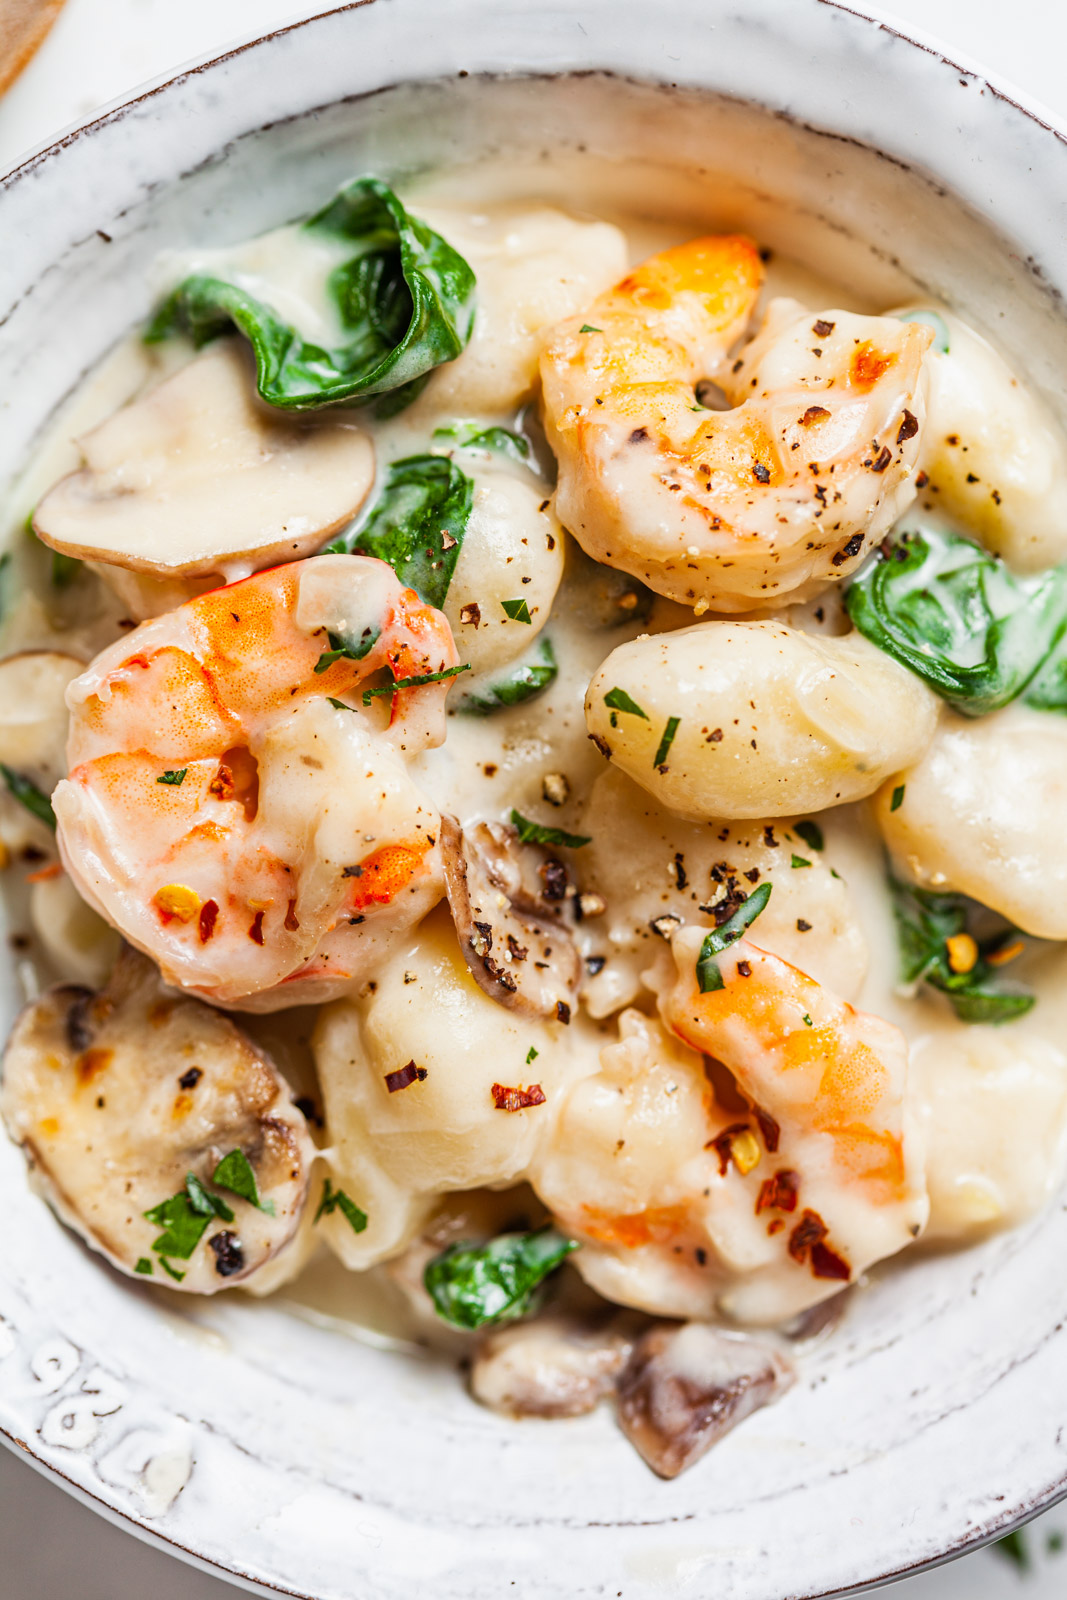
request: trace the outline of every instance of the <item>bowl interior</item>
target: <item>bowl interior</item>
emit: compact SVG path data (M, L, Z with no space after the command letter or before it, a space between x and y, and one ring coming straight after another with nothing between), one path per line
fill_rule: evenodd
M5 1245L0 1273L0 1428L112 1512L241 1577L322 1600L409 1595L423 1579L454 1600L515 1591L527 1597L725 1593L740 1600L833 1593L963 1547L1052 1492L1065 1471L1050 1346L1067 1314L1067 1276L1049 1267L1067 1253L1067 1222L1060 1207L1019 1232L957 1255L919 1258L864 1288L839 1334L807 1358L799 1387L781 1406L758 1415L678 1482L654 1481L602 1414L565 1424L511 1424L476 1408L438 1362L296 1319L281 1306L229 1295L187 1310L153 1289L125 1282L77 1244L28 1191L20 1154L0 1140ZM1029 253L936 179L855 139L809 127L801 115L707 92L600 72L503 78L473 74L342 99L226 141L188 172L145 166L131 121L125 204L106 191L94 226L84 196L65 239L52 222L27 234L17 262L0 265L0 307L8 308L0 385L0 482L16 474L40 429L82 374L149 308L148 268L159 249L236 240L305 212L358 171L394 177L511 154L515 198L540 197L578 208L631 207L639 163L658 169L657 216L743 230L888 304L918 283L988 330L1056 404L1067 399L1067 322ZM4 1031L20 1000L13 961L0 971ZM261 58L267 75L284 69L277 56Z

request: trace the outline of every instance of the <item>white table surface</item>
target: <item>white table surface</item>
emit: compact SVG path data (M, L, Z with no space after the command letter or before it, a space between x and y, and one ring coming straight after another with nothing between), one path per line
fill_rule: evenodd
M58 22L29 68L0 101L0 171L6 171L28 150L51 139L62 127L189 60L281 23L326 9L329 0L84 0L68 0ZM0 1449L0 1600L235 1600L240 1592L134 1540L70 1499L12 1454ZM1052 0L896 0L891 9L903 24L939 36L948 48L994 66L999 73L1067 118L1067 8ZM894 1588L894 1600L1008 1600L1015 1594L1034 1600L1061 1600L1067 1591L1067 1507L1050 1511L1030 1525L1023 1535L1031 1569L1023 1575L1001 1550L983 1551Z

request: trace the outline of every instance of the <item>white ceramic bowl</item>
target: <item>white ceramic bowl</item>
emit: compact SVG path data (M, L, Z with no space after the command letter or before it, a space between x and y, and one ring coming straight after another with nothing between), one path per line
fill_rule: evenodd
M759 1414L678 1482L654 1481L603 1414L565 1424L511 1424L473 1406L449 1370L301 1323L270 1306L222 1296L194 1323L92 1259L27 1190L20 1154L0 1140L0 1430L105 1514L261 1591L336 1600L407 1599L425 1585L441 1600L722 1595L747 1600L836 1594L966 1550L1063 1492L1067 1483L1067 1219L1060 1205L1029 1227L966 1253L917 1261L861 1292L841 1333L807 1362L800 1385L780 1406ZM160 247L237 238L302 212L357 170L397 171L469 158L491 145L533 149L567 140L624 162L634 157L705 167L710 219L748 226L773 245L802 219L810 256L845 277L853 266L895 283L897 261L988 328L1062 408L1067 342L1058 296L1066 286L1067 154L1061 133L968 68L826 0L431 0L366 0L253 43L137 96L25 163L0 189L0 480L15 472L53 406L148 305L145 269ZM16 1006L14 974L3 973L4 1030Z

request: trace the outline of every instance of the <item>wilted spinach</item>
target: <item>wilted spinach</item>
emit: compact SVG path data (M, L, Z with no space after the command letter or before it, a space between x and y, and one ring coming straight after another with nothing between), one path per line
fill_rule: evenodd
M408 212L387 184L370 177L353 181L303 224L303 232L327 236L353 246L351 255L330 273L326 286L345 334L344 343L332 350L305 339L268 304L227 279L206 274L189 276L168 296L151 321L144 337L149 344L183 332L198 346L237 327L250 341L255 355L258 393L270 404L288 410L312 409L341 403L359 404L379 395L378 414L392 415L416 397L434 368L457 357L468 343L473 325L475 277L468 263L440 236Z
M472 1329L521 1317L533 1309L536 1289L578 1245L547 1225L531 1232L501 1235L484 1245L454 1244L430 1261L424 1272L424 1283L439 1316L456 1327Z
M907 984L921 980L946 995L961 1022L1002 1024L1026 1013L1035 1005L1035 997L1016 984L1000 979L994 957L1017 937L1011 927L983 940L975 940L970 955L978 954L968 971L953 971L950 941L965 935L972 937L968 925L971 913L969 902L960 895L933 892L907 885L890 876L901 957L901 977Z
M558 676L558 667L551 641L547 638L541 638L526 658L509 668L500 679L482 687L477 693L468 693L456 708L462 714L484 717L498 710L530 701L543 692Z
M1019 579L1001 560L970 541L952 533L926 528L898 535L850 587L844 599L853 623L869 640L919 676L960 712L974 717L998 709L1019 696L1040 709L1067 711L1067 567L1056 568L1034 579Z
M387 561L404 584L415 589L425 603L439 607L445 602L473 505L473 483L449 457L428 454L408 457L391 463L385 485L366 519L329 544L323 553L361 553Z

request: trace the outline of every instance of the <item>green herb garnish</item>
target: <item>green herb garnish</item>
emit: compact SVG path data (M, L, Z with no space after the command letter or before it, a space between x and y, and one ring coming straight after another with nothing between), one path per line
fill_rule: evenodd
M579 848L591 842L591 836L574 835L557 828L543 826L522 816L517 810L512 809L509 820L517 829L520 842L552 846L562 846L568 848Z
M791 868L796 869L809 868L813 865L811 861L793 852L791 859Z
M398 691L417 687L449 679L463 672L470 670L470 664L466 663L434 673L396 679L388 684L364 690L362 696L363 707L369 706L374 698L393 694Z
M644 720L650 720L647 713L621 688L615 686L603 696L604 703L610 709L638 716Z
M368 1215L342 1190L333 1188L328 1177L325 1181L322 1197L314 1218L316 1224L324 1214L329 1216L339 1209L349 1223L354 1232L358 1234L365 1230L368 1224Z
M180 769L168 769L156 779L157 784L161 784L175 786L180 786L184 780L187 773L188 768Z
M380 397L378 414L392 414L417 397L435 367L461 354L473 328L475 277L469 265L445 240L407 212L393 191L376 178L360 178L344 187L327 206L308 219L296 238L327 238L351 246L351 256L331 272L324 285L340 319L345 342L331 350L306 340L265 301L221 277L197 273L179 285L159 309L143 337L150 343L184 332L199 346L236 328L250 340L255 355L258 393L271 405L295 411Z
M339 659L364 660L380 638L381 630L367 625L357 640L348 640L327 630L327 636L330 648L321 654L313 670L316 675L320 675L326 671Z
M194 1173L190 1172L186 1176L185 1192L194 1211L203 1216L216 1216L225 1221L230 1222L234 1221L234 1213L219 1196L211 1195Z
M531 1046L525 1059L525 1064L528 1065L538 1057L539 1053L537 1049Z
M0 771L11 794L20 803L33 815L52 829L57 828L55 815L50 799L31 781L0 762Z
M134 1269L135 1273L142 1275L152 1275L154 1270L151 1260L145 1257L140 1257L137 1262Z
M186 1273L177 1271L166 1258L162 1256L160 1258L160 1265L169 1276L175 1281L181 1283L184 1279Z
M501 600L501 605L508 619L532 625L532 618L526 600L520 599Z
M1032 1010L1036 998L1018 985L1002 980L995 962L989 961L1016 932L1010 928L984 940L975 940L977 959L965 973L952 970L949 941L969 932L970 903L960 895L929 892L903 883L890 875L901 957L901 977L906 984L922 981L946 995L960 1020L967 1023L1006 1023Z
M425 454L403 458L390 464L386 482L365 520L357 524L329 544L323 553L362 553L388 562L404 585L414 588L424 602L439 608L447 596L469 520L473 501L474 483L448 456Z
M578 1245L548 1225L531 1232L500 1235L485 1245L453 1244L430 1262L424 1272L424 1284L440 1317L454 1326L467 1329L513 1320L533 1310L536 1290Z
M902 784L895 787L892 792L890 804L890 811L894 812L899 809L903 802L905 795L905 785Z
M218 1186L236 1194L267 1214L276 1215L276 1209L273 1200L260 1201L254 1172L244 1153L238 1148L230 1152L218 1163L212 1176L212 1181Z
M510 455L524 461L529 457L530 447L528 440L520 434L500 426L483 427L478 422L459 422L435 428L433 436L437 438L454 438L460 448L482 450L494 453Z
M652 763L655 769L661 767L665 762L680 723L680 717L669 717Z
M770 883L764 883L745 899L722 925L708 932L702 944L696 966L696 972L700 993L707 993L724 988L724 984L716 957L743 937L747 929L765 909L770 897L772 887Z
M544 691L558 676L558 668L552 645L548 638L542 637L535 642L533 657L522 661L507 671L503 677L486 686L477 693L467 693L457 708L463 715L486 716L498 710L530 701Z
M146 1219L164 1230L153 1242L152 1248L158 1255L189 1259L209 1224L214 1211L202 1212L195 1207L188 1193L184 1189L143 1214Z
M602 329L589 324L583 324L579 331L584 334L587 333L602 332Z
M814 821L802 821L794 825L794 830L797 834L808 847L820 853L824 848L824 837L821 829Z

